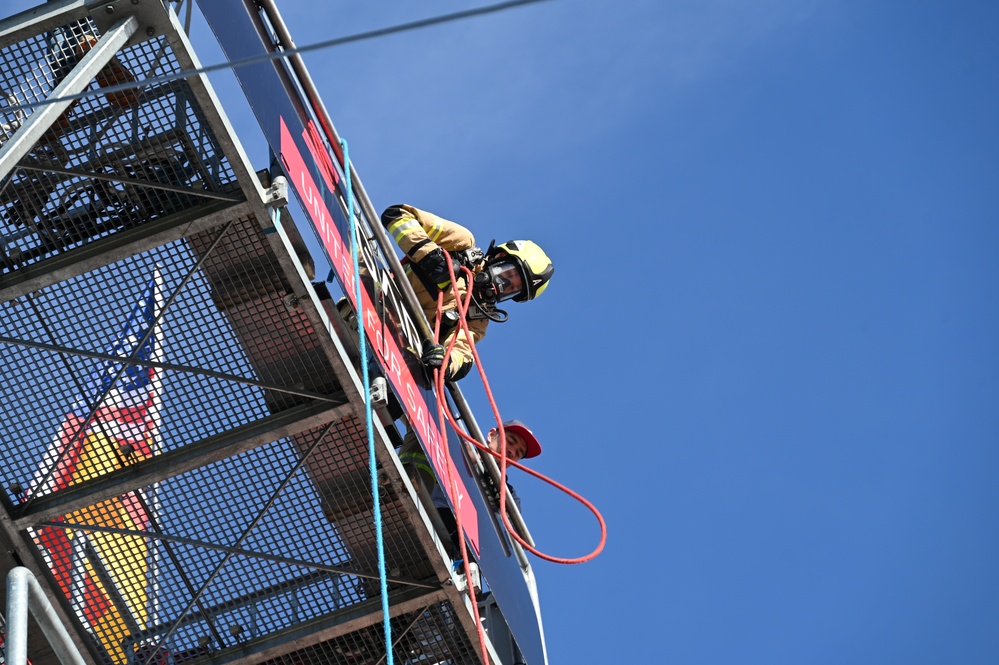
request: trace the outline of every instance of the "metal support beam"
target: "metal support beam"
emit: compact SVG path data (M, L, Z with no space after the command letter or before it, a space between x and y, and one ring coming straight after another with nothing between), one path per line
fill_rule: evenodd
M234 202L244 201L244 196L213 192L203 189L197 189L138 179L104 173L97 171L88 171L56 167L51 165L38 165L26 163L22 163L18 166L22 170L73 176L137 186L164 191L184 194L195 197Z
M36 526L89 533L100 533L132 536L172 543L176 543L231 554L302 567L317 571L375 580L379 579L378 571L370 572L361 570L348 566L335 566L317 562L276 555L240 548L221 545L191 538L148 531L81 524L59 521L61 522L45 522ZM392 583L429 589L438 589L442 585L398 576L388 576L387 580Z
M194 469L235 455L344 417L353 411L349 405L332 406L327 402L300 405L270 416L125 467L93 480L66 488L50 495L36 496L27 509L13 520L16 529L21 530L117 496L145 487Z
M7 665L27 665L28 618L29 610L42 630L62 665L87 665L52 605L31 571L24 567L15 567L7 576L7 616L6 661Z
M252 214L250 204L244 203L213 202L202 206L182 211L137 227L120 231L102 239L27 266L21 267L0 279L0 303L9 301L46 287L176 240Z
M241 665L253 665L277 658L285 654L378 624L384 619L380 598L373 598L327 616L298 624L287 630L256 640L252 640L227 650L212 659L212 665L224 665L237 662ZM395 617L424 609L430 605L449 600L444 590L427 592L413 588L403 590L390 593L390 617Z
M108 64L128 41L138 28L137 18L129 16L115 24L80 61L49 95L49 100L76 94L86 89L104 66ZM5 179L13 170L17 164L32 148L64 111L70 107L73 101L63 100L44 105L31 114L10 140L0 148L0 180Z
M329 402L337 406L343 404L342 396L325 394L274 384L216 371L171 363L158 362L85 351L62 346L8 337L0 335L0 344L7 344L48 351L55 353L99 360L138 367L149 367L209 377L258 388L264 390L287 395L293 395L323 402Z
M255 591L236 598L228 599L222 603L204 609L205 616L216 618L222 615L236 613L243 608L252 607L258 602L270 600L286 593L293 593L312 584L336 577L323 573L312 572ZM204 621L205 617L192 614L188 614L175 622L171 620L167 623L153 626L141 631L133 631L123 642L127 650L132 651L134 644L146 642L163 634L175 623L181 626L187 626Z

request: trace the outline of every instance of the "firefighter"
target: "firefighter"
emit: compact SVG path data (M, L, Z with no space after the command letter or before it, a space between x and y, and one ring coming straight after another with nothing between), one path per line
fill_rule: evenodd
M469 342L459 324L454 291L464 300L469 286L460 266L467 266L474 274L471 303L468 314L468 327L474 343L482 340L490 321L504 322L508 315L496 305L507 300L521 302L534 299L545 290L553 273L552 263L542 249L531 240L514 240L490 247L485 253L475 246L473 234L461 225L408 205L394 205L384 211L381 218L383 224L406 255L405 268L425 315L432 326L436 317L438 292L444 291L443 312L439 344L425 343L421 359L427 367L442 367L446 347L454 336L458 336L444 376L449 381L461 379L473 368L473 358ZM458 284L455 290L451 289L446 253L451 255Z

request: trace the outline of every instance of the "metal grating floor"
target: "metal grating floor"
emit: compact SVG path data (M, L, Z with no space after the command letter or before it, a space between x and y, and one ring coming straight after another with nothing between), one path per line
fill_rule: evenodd
M87 96L69 107L0 184L0 258L5 273L39 261L52 254L85 245L118 230L135 227L186 208L196 201L239 200L235 176L194 101L188 84L181 79L133 92ZM91 20L81 19L0 50L0 142L5 142L30 118L35 109L9 109L14 105L44 100L100 36ZM98 75L88 89L99 90L101 86L178 71L179 67L163 36L123 49Z

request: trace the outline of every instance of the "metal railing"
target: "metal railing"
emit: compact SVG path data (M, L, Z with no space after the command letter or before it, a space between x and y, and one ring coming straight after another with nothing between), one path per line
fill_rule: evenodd
M25 567L14 567L7 576L7 610L6 665L27 665L28 617L29 611L35 619L62 665L86 665L84 660L32 572Z

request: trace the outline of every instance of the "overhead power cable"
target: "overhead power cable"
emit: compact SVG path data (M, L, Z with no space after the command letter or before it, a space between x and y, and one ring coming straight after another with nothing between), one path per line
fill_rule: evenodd
M217 71L237 68L269 61L283 59L293 55L316 51L456 21L499 12L549 0L509 0L501 3L456 12L322 41L299 47L281 50L158 76L151 78L104 87L97 90L88 90L80 93L3 107L3 111L23 110L63 101L71 101L98 95L105 96L121 91L144 87Z

